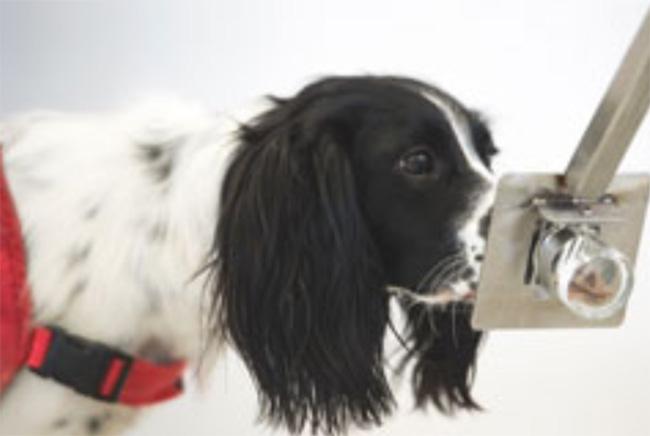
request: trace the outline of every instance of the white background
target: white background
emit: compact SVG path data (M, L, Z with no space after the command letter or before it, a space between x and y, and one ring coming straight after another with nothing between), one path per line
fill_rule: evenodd
M646 9L649 1L616 0L530 1L416 1L381 2L377 0L281 1L0 1L0 115L33 108L92 110L114 107L149 94L169 93L196 98L215 110L233 109L263 93L286 95L313 78L332 73L389 73L411 75L436 83L490 116L497 145L502 149L498 171L562 171ZM625 435L650 435L650 226L646 226L638 264L638 281L624 327L614 330L493 332L481 356L475 393L488 412L447 419L433 412L413 413L406 382L400 391L401 412L369 435ZM255 425L256 401L252 386L238 359L231 355L218 366L211 386L203 395L195 391L148 414L130 435L250 435L271 433L265 426ZM650 122L647 118L622 167L629 171L650 171Z

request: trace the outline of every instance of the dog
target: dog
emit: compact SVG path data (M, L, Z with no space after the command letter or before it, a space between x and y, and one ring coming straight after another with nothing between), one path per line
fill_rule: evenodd
M497 151L483 118L437 87L410 78L377 76L321 78L289 98L269 97L268 106L255 116L242 120L213 116L192 105L107 115L30 114L9 119L0 125L6 171L22 224L36 324L56 325L72 333L158 363L184 359L208 372L224 343L231 342L246 363L259 395L261 416L268 424L285 426L290 432L344 432L348 426L380 425L396 406L384 368L383 342L390 324L389 301L394 298L403 310L407 325L401 336L405 351L400 368L412 363L412 383L417 406L432 404L444 413L479 408L470 391L480 333L472 330L469 319L478 279L493 184L491 161ZM96 434L118 432L133 422L138 410L89 398L23 369L0 400L0 433Z

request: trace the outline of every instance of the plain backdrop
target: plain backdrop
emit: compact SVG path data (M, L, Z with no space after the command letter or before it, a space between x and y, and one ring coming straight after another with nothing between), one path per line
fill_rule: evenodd
M288 95L308 81L327 74L384 73L411 75L437 84L489 115L497 145L502 149L497 171L562 171L650 2L629 0L515 1L410 1L382 2L377 0L281 1L0 1L0 115L28 109L45 108L85 111L112 108L156 93L174 94L198 100L215 111L234 109L262 94ZM365 432L369 435L559 435L582 436L608 435L635 436L650 435L650 230L647 224L638 260L637 283L624 326L610 330L515 331L491 333L481 355L475 392L487 412L446 418L434 412L413 412L407 382L397 382L400 411L381 428ZM256 435L272 433L266 426L256 424L256 395L240 360L231 353L217 366L211 385L202 394L190 385L190 393L147 414L129 435ZM650 119L646 119L622 166L625 171L650 171Z

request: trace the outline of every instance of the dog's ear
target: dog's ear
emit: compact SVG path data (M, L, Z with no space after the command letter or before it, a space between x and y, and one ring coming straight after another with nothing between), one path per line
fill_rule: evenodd
M298 432L308 425L313 431L338 432L351 422L358 425L377 424L392 409L393 399L382 369L383 339L388 320L388 301L380 258L366 227L357 201L353 171L345 151L323 125L313 128L301 124L279 107L267 113L253 124L242 129L239 148L227 172L223 186L215 244L215 281L213 289L214 329L225 331L241 354L256 382L264 419L286 425L291 432Z
M417 305L407 309L407 342L409 350L401 364L402 370L411 359L414 363L411 381L417 408L425 408L430 402L444 414L453 414L457 409L474 410L481 409L471 395L471 387L474 377L477 350L482 334L472 329L470 320L471 315L464 306L458 307L451 306L442 308Z

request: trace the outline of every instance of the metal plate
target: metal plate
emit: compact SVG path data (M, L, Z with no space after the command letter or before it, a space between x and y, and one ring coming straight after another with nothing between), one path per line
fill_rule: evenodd
M508 174L500 180L494 205L484 262L472 322L473 327L479 330L525 328L616 327L624 320L624 310L607 319L599 320L586 320L572 313L556 299L541 299L535 285L525 285L524 281L531 243L540 215L530 201L534 196L548 190L558 192L563 189L561 176L552 174ZM621 221L602 223L601 239L626 254L634 266L642 231L650 186L650 174L625 174L615 177L608 191L615 200Z

